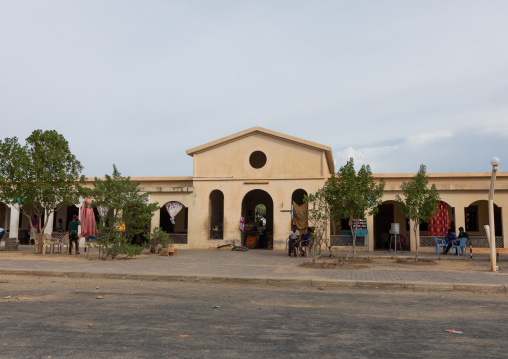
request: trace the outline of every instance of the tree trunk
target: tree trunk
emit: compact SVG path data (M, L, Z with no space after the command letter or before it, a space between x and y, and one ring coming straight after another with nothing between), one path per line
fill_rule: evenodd
M355 230L354 225L353 217L350 217L349 224L350 222L350 227L352 231L353 241L353 259L356 259L356 238L357 230Z
M415 246L416 252L415 257L415 261L418 261L418 257L419 241L419 233L418 229L419 229L418 221L415 221L415 223L413 229L415 237Z

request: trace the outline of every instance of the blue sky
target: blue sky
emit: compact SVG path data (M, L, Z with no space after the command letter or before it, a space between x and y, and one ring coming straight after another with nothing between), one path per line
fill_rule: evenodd
M357 165L369 164L375 173L417 173L420 164L426 164L428 172L491 172L490 157L501 158L500 172L508 162L508 1L503 1L210 1L50 1L0 0L0 138L17 136L21 141L35 129L55 129L66 137L89 177L111 173L113 162L124 176L192 176L192 158L186 155L186 150L254 126L259 126L326 145L332 148L337 169L353 156Z

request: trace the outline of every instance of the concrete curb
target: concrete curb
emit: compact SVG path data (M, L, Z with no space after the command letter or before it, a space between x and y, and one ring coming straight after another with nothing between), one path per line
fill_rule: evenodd
M236 284L296 288L311 287L321 289L338 289L343 288L354 289L403 290L430 292L448 292L455 291L459 292L494 293L508 293L508 286L504 285L472 284L436 283L422 282L400 282L378 281L344 280L287 279L265 278L229 277L170 275L163 275L107 273L73 272L51 271L13 270L1 270L0 274L9 275L17 275L47 277L88 278L119 280L160 281L174 282L203 283L211 284L215 283L226 284Z

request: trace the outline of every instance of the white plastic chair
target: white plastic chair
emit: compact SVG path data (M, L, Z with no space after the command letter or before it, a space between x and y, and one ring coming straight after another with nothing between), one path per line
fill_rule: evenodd
M56 240L58 242L57 246L58 244L60 246L61 254L64 254L68 252L69 250L69 232L63 232L61 238ZM66 251L65 248L65 247L67 247Z
M45 255L48 248L49 246L50 253L51 255L54 251L54 243L53 239L50 234L42 234L42 254Z

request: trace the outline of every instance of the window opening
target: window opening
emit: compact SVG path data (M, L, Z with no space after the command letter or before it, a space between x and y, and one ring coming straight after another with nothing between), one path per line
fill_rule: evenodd
M253 168L258 169L262 168L266 163L267 162L267 158L265 154L261 151L254 151L250 156L249 160L250 164Z

